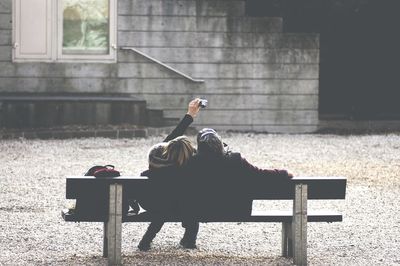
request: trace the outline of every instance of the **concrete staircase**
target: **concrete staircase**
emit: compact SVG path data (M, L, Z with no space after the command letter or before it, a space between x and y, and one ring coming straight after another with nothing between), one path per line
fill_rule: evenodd
M131 46L197 79L206 80L203 84L194 83L184 79L139 55L128 51L119 51L120 75L126 79L126 84L121 88L141 96L147 101L149 108L163 110L167 118L178 118L182 116L190 99L197 96L209 99L209 107L196 119L195 126L210 126L219 129L247 130L277 132L311 132L317 130L318 120L319 37L315 34L283 33L282 18L252 17L245 16L245 0L191 1L169 0L132 1L122 0L119 4L119 46Z

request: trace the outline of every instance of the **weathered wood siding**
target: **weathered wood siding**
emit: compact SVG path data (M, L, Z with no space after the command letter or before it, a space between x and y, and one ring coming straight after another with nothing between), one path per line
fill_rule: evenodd
M214 127L218 129L249 130L275 132L312 132L318 127L319 36L315 34L304 34L282 33L282 18L253 18L245 16L245 0L118 0L118 47L131 46L197 79L204 79L205 83L193 83L131 51L119 50L117 64L61 63L12 63L11 58L11 17L12 9L11 0L0 0L0 92L104 92L129 93L146 100L150 109L163 109L166 117L178 118L184 115L188 100L197 96L209 99L209 106L196 120L196 125Z

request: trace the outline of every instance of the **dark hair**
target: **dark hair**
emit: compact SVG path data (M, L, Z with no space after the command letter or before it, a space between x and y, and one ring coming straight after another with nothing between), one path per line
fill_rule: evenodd
M153 146L152 146L148 154L149 169L161 168L164 167L172 165L168 162L168 161L163 154L166 148L167 144L168 143L159 143Z
M199 154L216 155L223 155L224 153L224 146L220 136L217 133L214 129L208 128L204 128L199 132L197 136L198 152Z

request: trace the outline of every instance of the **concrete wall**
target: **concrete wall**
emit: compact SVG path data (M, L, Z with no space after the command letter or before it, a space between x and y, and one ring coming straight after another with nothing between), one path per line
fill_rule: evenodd
M298 34L282 33L282 18L253 18L245 16L245 0L118 0L118 47L131 46L197 79L204 79L206 83L194 83L131 51L119 50L117 64L46 63L12 63L11 58L11 0L0 0L0 92L87 92L128 93L147 101L149 109L163 109L166 118L178 118L184 115L188 100L199 95L209 100L209 107L196 119L196 125L214 127L218 129L249 130L275 132L310 132L317 129L318 119L319 37L315 34Z

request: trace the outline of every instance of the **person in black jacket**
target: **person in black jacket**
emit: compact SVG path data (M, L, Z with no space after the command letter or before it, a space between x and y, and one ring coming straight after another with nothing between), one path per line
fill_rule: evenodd
M179 184L173 186L182 188L180 192L174 191L177 196L173 205L179 208L178 212L182 215L183 221L182 225L186 228L184 236L179 243L186 248L196 248L196 241L199 228L199 221L206 221L208 216L213 218L218 217L223 220L236 216L241 217L245 215L251 215L252 201L248 193L259 185L275 186L274 183L285 182L293 176L285 170L271 169L261 169L252 165L238 153L228 151L216 131L206 127L198 133L197 138L198 149L196 154L188 160L185 166L178 169L180 178L176 179ZM182 134L192 122L199 109L200 99L196 99L189 104L189 111L174 130L164 141L168 141ZM151 223L139 246L139 250L148 250L152 240L165 222L161 219ZM150 175L157 172L150 168L143 175ZM161 173L169 170L160 168ZM157 153L157 149L151 150ZM175 173L177 169L171 169ZM162 208L166 211L170 208Z
M217 218L223 221L228 221L236 216L241 217L251 215L252 203L252 199L249 192L254 190L261 186L273 186L282 182L286 182L293 176L285 170L271 169L260 169L252 165L238 153L228 151L220 137L215 130L209 128L205 128L198 133L197 140L197 154L191 158L187 166L188 172L184 181L186 182L186 190L185 201L186 205L183 209L186 216L186 220L194 223L197 221L207 221L207 217ZM191 235L191 238L187 240L192 245L196 246L196 235Z
M167 137L162 143L157 144L152 147L149 153L149 169L143 172L141 176L148 176L152 190L150 195L145 198L139 199L139 204L147 211L151 214L151 222L146 232L139 243L138 247L140 251L145 251L149 250L152 241L163 226L166 217L170 215L175 216L179 216L181 212L180 204L182 197L179 189L184 179L184 169L188 161L195 154L195 149L190 141L186 136L182 136L185 131L199 111L199 103L200 99L195 99L189 103L188 112L173 131ZM197 222L187 222L183 221L182 225L185 229L185 233L181 241L181 245L185 248L195 248L185 243L185 239L189 236L196 235L199 227Z

